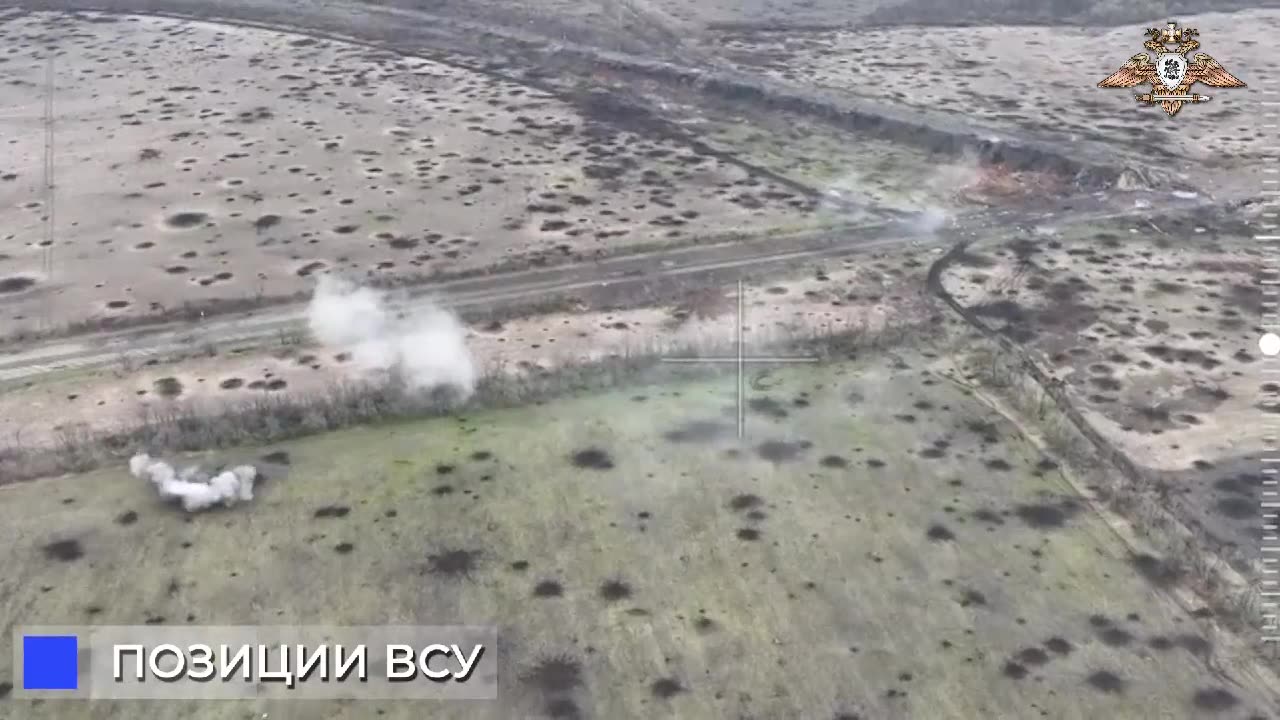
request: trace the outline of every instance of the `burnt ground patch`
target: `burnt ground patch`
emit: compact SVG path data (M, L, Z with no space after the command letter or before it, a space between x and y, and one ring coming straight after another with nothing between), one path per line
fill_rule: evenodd
M283 219L278 215L272 214L266 214L257 218L254 222L254 228L259 231L262 231L278 225Z
M1192 697L1192 704L1199 710L1209 712L1224 712L1234 708L1241 702L1234 694L1224 688L1216 687L1212 688L1205 688L1197 690Z
M1014 514L1028 526L1040 529L1053 529L1063 527L1069 519L1079 512L1080 508L1079 504L1071 498L1064 498L1055 503L1042 503L1020 504L1014 508Z
M581 661L569 655L548 655L540 658L526 671L521 674L521 680L547 694L560 694L569 692L583 684Z
M1172 642L1195 655L1207 657L1212 651L1212 645L1210 641L1201 636L1189 633L1177 635Z
M1245 548L1254 547L1260 541L1261 533L1258 524L1259 502L1263 500L1264 476L1255 472L1257 460L1246 455L1219 457L1210 465L1200 462L1179 471L1172 471L1162 476L1162 483L1175 490L1168 502L1177 513L1185 517L1188 524L1196 526L1223 549L1233 566L1243 570L1247 565Z
M1124 647L1130 645L1134 639L1132 634L1121 628L1113 626L1103 628L1098 631L1098 637L1101 642L1111 647Z
M978 521L992 525L1004 525L1004 518L998 513L988 508L979 508L971 513L973 518Z
M1096 308L1081 301L1079 297L1090 293L1094 289L1075 278L1070 278L1066 281L1050 284L1045 292L1050 300L1044 307L1028 307L1009 300L999 300L972 305L970 311L977 316L992 322L995 329L1012 340L1023 343L1034 340L1047 330L1062 333L1077 333L1091 326L1098 320L1099 312Z
M849 467L849 462L846 458L836 455L826 455L819 462L824 467L834 469L841 469Z
M534 587L532 594L536 597L546 598L563 596L563 587L560 582L553 580L544 580L537 583Z
M438 553L428 555L427 571L432 574L457 579L469 578L478 567L482 553L477 550L471 550L452 548L442 550Z
M763 506L764 502L762 498L757 495L749 493L735 495L729 502L729 506L732 510L741 512L755 509Z
M965 249L955 256L955 261L957 264L965 267L983 269L991 268L997 265L997 261L992 258L970 250Z
M571 456L571 461L574 466L580 468L598 470L607 470L615 468L615 464L608 452L600 448L592 447L577 451Z
M277 450L265 454L260 457L262 461L267 463L287 466L291 464L291 456L287 451Z
M773 419L782 419L789 416L789 412L781 402L769 396L748 399L748 408L754 413Z
M631 597L634 592L630 584L620 578L612 578L602 583L598 589L598 593L599 597L607 602L616 602Z
M1144 553L1130 554L1129 562L1140 575L1153 584L1162 587L1168 587L1176 583L1183 575L1182 569L1175 563Z
M552 720L578 720L583 717L578 706L572 699L565 697L551 698L545 703L544 710L547 716Z
M987 469L996 471L1005 472L1013 469L1009 462L1001 458L992 458L984 461L984 465Z
M1093 672L1086 677L1086 683L1098 691L1106 693L1120 693L1124 691L1126 687L1126 682L1119 675L1107 670L1099 670Z
M52 542L43 546L42 551L46 557L55 560L65 562L71 562L80 559L84 554L83 546L78 539L65 539Z
M1038 647L1028 647L1019 651L1015 656L1016 661L1026 666L1041 666L1047 664L1050 659L1049 655L1042 649Z
M651 683L650 687L650 691L653 696L662 699L667 699L685 691L685 688L679 680L669 677L658 679Z
M1016 680L1020 680L1026 677L1029 673L1026 667L1016 661L1010 660L1005 663L1002 669L1002 673L1007 677Z
M662 435L667 441L675 443L701 443L712 442L730 436L734 430L726 424L714 421L704 420L696 420L684 424L676 428L667 431Z
M17 293L28 289L36 285L36 279L25 276L10 276L8 277L0 278L0 293Z
M162 397L169 398L175 398L182 394L184 389L182 384L178 379L171 377L165 377L156 380L153 384L156 393Z
M755 448L759 457L774 463L781 463L795 460L812 445L804 441L796 441L768 440L761 443Z
M1065 639L1060 637L1055 636L1045 640L1043 644L1045 648L1057 655L1064 656L1070 654L1074 649L1073 645Z
M930 525L925 533L928 539L935 542L939 542L954 541L956 536L952 531L943 525L935 523Z
M178 229L190 229L202 225L208 221L209 215L202 212L189 211L176 213L169 216L165 219L165 225L171 228Z

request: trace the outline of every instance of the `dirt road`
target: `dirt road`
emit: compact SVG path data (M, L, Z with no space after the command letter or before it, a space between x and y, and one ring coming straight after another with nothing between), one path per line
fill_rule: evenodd
M676 279L689 283L726 282L747 272L758 272L792 263L853 255L913 245L923 248L940 247L993 232L1056 223L1073 223L1127 216L1143 217L1164 212L1185 211L1208 205L1206 199L1176 198L1164 194L1126 193L1115 197L1095 196L1069 199L1052 212L984 212L964 218L941 232L927 236L913 230L908 221L822 231L783 238L772 237L626 255L603 260L441 282L409 291L407 303L431 301L449 306L463 313L499 310L597 289L639 292ZM305 305L290 305L247 315L221 317L193 326L188 324L155 326L46 343L0 357L0 382L19 381L62 370L104 366L124 360L188 353L207 343L253 345L305 330Z

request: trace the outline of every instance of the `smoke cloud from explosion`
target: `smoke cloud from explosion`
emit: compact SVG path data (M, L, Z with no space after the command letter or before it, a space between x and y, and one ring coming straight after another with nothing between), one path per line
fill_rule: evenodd
M181 473L176 473L172 465L139 452L130 459L129 467L131 474L137 478L150 482L165 501L180 503L185 510L192 513L207 510L219 505L228 506L253 500L253 485L259 476L256 468L249 465L241 465L219 473L211 477L197 466L186 467Z
M319 281L308 311L309 327L315 338L328 348L350 353L352 361L362 370L384 373L414 389L425 390L449 389L465 400L475 389L476 371L466 344L466 331L456 316L448 310L426 302L415 302L412 310L397 314L389 311L383 293L339 278L324 276Z
M913 190L905 190L892 207L903 212L897 223L909 235L924 238L931 237L957 223L962 198L965 193L980 186L983 175L983 163L974 151L966 151L958 157L944 159L934 164L928 174L920 178ZM877 172L860 169L855 166L826 184L824 191L827 210L841 212L862 207L871 202L864 188L877 184ZM999 138L988 138L988 142L999 143Z

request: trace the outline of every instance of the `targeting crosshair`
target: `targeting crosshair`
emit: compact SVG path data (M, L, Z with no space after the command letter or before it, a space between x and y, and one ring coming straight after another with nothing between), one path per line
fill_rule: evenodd
M746 356L744 332L746 326L745 307L745 286L743 280L737 281L735 319L736 323L735 338L736 355L731 356L687 357L664 357L661 362L682 363L734 363L737 367L736 377L737 381L736 405L737 409L737 434L740 439L745 437L745 414L746 364L773 364L812 363L819 362L819 358L812 356ZM768 378L770 370L766 369L752 381L753 389L764 389L756 386Z

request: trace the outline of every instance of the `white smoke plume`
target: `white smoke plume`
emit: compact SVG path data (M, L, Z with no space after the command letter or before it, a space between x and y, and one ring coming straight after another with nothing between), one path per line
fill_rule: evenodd
M256 468L249 465L241 465L220 473L211 478L197 466L187 467L178 474L169 463L153 458L145 453L138 453L131 458L129 464L130 471L136 478L150 482L164 501L179 502L187 512L199 512L219 505L228 506L253 500L253 485L259 476Z
M960 211L958 204L962 197L979 183L982 176L982 163L977 154L971 151L967 151L951 162L936 164L931 175L924 179L920 192L914 194L910 216L905 221L906 230L914 235L929 237L936 235L940 231L953 225Z
M929 205L920 210L907 221L906 226L913 235L931 236L952 223L954 217L949 210L937 205Z
M958 213L957 204L958 196L973 185L980 178L981 162L974 152L967 152L950 162L933 165L929 175L921 179L913 189L905 188L887 198L880 198L870 190L878 184L876 173L854 167L828 181L823 188L823 206L826 211L853 218L868 211L877 205L886 202L901 213L897 226L913 237L931 237L954 224Z
M311 332L320 343L332 349L350 353L353 361L361 370L385 373L414 389L431 390L448 387L464 399L474 391L476 371L465 341L466 331L455 315L448 310L426 302L415 301L413 309L396 315L387 308L385 297L377 291L332 276L322 276L319 281L308 311L308 321Z

